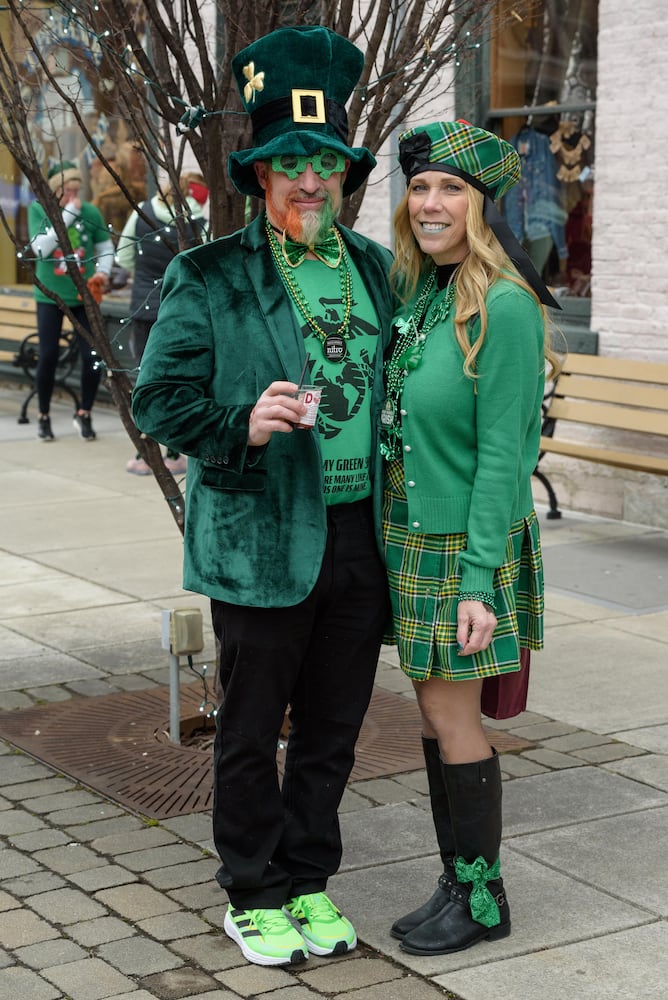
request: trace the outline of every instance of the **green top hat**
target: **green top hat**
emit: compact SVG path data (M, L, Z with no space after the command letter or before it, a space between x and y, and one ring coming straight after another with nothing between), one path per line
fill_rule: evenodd
M311 156L324 146L340 152L351 161L342 194L349 195L362 184L377 162L366 147L351 148L348 144L348 126L345 105L359 79L364 63L363 53L347 39L322 26L304 26L279 29L249 45L233 58L231 64L245 109L250 115L253 127L253 148L230 153L228 164L229 174L236 189L242 193L263 198L264 194L257 181L253 163L284 154Z

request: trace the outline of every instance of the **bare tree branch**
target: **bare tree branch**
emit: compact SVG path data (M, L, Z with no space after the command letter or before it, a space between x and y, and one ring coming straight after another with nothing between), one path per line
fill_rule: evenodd
M231 57L246 45L283 24L324 24L354 41L365 53L364 71L349 106L350 143L377 152L400 124L421 107L425 95L439 97L439 71L463 57L469 26L489 25L497 0L243 0L172 0L109 0L72 4L54 0L48 9L41 4L6 0L3 15L9 31L0 36L0 140L45 210L66 255L72 251L57 200L46 181L47 155L64 160L67 147L57 117L65 113L87 162L101 169L127 202L127 214L142 201L109 149L112 134L127 136L135 148L142 150L151 185L169 184L177 205L185 212L178 185L184 163L195 163L209 185L211 231L216 237L241 227L259 205L238 195L226 174L228 153L251 146L251 124L242 107L230 65ZM142 439L132 421L130 404L132 381L114 356L101 311L72 262L67 265L81 295L92 330L87 336L107 371L107 383L131 440L149 463L179 527L183 526L183 506L177 485L163 464L158 445ZM60 76L51 54L68 50L68 37L58 37L48 20L52 10L73 25L81 45L75 56L84 63L94 89L96 113L91 115L71 79ZM365 185L345 202L343 221L353 226L364 197ZM0 205L0 221L21 255L24 249L12 221ZM514 16L521 17L533 0L516 0ZM176 224L180 242L185 239L185 217Z

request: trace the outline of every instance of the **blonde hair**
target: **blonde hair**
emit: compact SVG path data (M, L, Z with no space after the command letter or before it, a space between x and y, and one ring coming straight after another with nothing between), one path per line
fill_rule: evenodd
M458 268L455 279L456 296L455 335L464 356L463 371L469 378L476 379L475 362L484 342L487 330L488 316L485 301L490 288L502 276L523 288L535 299L541 311L545 329L545 358L550 367L547 377L554 377L561 369L561 360L552 345L552 324L546 309L512 263L483 216L484 199L481 192L467 183L468 201L466 223L469 252ZM395 256L390 275L393 287L400 300L405 303L413 297L421 279L431 266L431 258L420 249L412 231L408 209L408 189L394 213ZM467 323L478 315L480 319L480 333L475 343L471 344Z

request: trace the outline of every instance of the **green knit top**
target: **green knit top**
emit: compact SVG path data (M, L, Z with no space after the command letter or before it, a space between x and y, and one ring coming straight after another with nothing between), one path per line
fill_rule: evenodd
M532 295L508 279L499 279L487 294L488 326L483 346L476 360L476 381L464 375L462 351L455 339L453 313L428 333L421 364L407 375L401 396L402 452L406 483L409 531L440 534L468 532L467 546L460 559L462 593L493 593L493 572L503 563L509 529L514 521L529 514L533 508L531 477L538 456L545 374L543 315ZM472 338L480 334L480 320L473 325ZM401 314L410 314L410 305Z

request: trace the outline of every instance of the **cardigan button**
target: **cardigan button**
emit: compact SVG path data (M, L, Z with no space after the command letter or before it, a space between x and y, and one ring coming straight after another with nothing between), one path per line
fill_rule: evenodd
M407 411L405 408L401 408L400 410L400 414L403 418L404 417L407 415Z
M411 446L407 444L407 445L404 446L404 451L407 452L411 452Z
M407 482L407 486L411 488L415 487L415 481L411 481L413 480Z
M412 522L412 527L417 528L421 527L420 526L420 522L419 521L416 521Z

